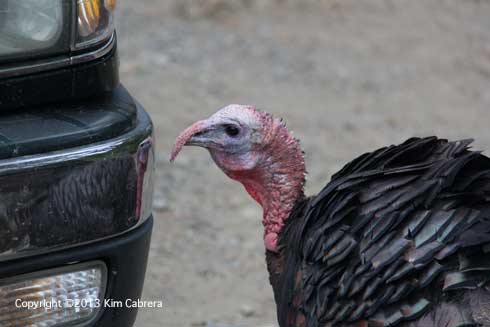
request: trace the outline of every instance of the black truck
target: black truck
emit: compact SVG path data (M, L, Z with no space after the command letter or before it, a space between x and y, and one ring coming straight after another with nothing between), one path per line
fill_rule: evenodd
M114 26L115 0L0 0L0 327L15 326L45 327L50 326L132 326L135 321L145 274L153 220L151 211L153 187L154 155L153 127L149 115L119 82L116 32ZM122 303L117 307L106 303Z

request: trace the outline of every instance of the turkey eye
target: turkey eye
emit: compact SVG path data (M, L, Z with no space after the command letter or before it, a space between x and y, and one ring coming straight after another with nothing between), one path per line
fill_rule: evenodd
M228 136L233 137L237 136L239 133L239 129L236 127L232 125L225 125L225 131Z

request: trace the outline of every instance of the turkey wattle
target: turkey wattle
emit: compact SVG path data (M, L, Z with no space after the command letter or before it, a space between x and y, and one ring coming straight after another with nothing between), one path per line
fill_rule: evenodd
M177 139L171 154L173 161L185 144L206 147L216 164L231 178L241 182L247 191L263 208L264 240L267 264L277 306L277 314L280 326L447 326L490 326L490 227L490 158L468 149L471 140L451 142L436 137L412 138L399 145L386 147L362 155L343 167L316 196L304 196L305 169L304 158L298 142L288 131L282 121L250 106L230 105L220 110L209 118L195 123L184 131Z

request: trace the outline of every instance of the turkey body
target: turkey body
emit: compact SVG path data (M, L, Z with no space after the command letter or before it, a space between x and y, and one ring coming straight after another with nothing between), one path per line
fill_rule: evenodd
M490 326L490 293L487 283L490 279L490 159L468 149L471 140L452 142L434 137L410 139L400 145L387 147L363 155L348 164L336 174L318 195L298 200L279 237L278 253L267 251L267 263L277 305L277 315L281 327L360 326L440 326L451 327L474 326Z

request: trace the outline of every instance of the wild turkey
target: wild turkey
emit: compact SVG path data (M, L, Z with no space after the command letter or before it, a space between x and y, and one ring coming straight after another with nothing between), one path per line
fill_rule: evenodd
M279 326L424 326L490 326L490 215L490 159L480 153L468 150L471 140L451 142L436 137L412 138L401 144L389 146L362 155L343 167L317 195L309 197L304 196L305 166L299 143L288 131L281 121L250 106L230 105L220 110L209 118L193 124L178 137L171 154L173 161L184 145L195 145L207 148L216 164L230 177L242 183L247 191L263 208L264 239L267 264L277 306Z

